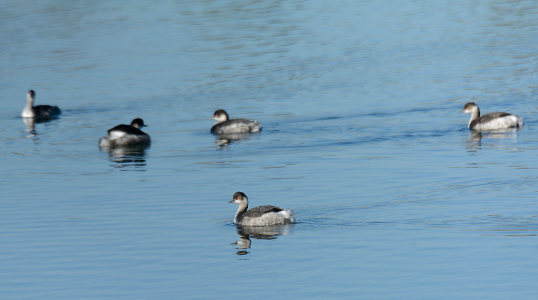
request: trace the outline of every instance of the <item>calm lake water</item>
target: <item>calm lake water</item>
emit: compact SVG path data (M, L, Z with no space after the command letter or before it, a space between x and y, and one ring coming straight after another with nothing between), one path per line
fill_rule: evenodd
M532 1L164 1L158 3L109 1L7 1L0 2L0 98L3 108L0 112L0 293L2 299L105 299L318 298L409 299L469 298L530 299L538 295L538 105L538 2ZM252 206L270 204L293 209L298 222L290 226L253 231L240 230L232 222L237 205L227 203L236 191L246 192ZM137 117L144 118L153 144L142 153L105 153L96 143L112 127ZM460 112L465 102L476 101L483 112L508 111L524 117L525 127L517 132L475 135L466 128L470 116ZM232 116L261 120L265 130L242 140L223 143L209 133L213 111L224 107ZM47 123L25 124L19 116L29 88L37 90L36 104L56 104L64 110L60 118Z

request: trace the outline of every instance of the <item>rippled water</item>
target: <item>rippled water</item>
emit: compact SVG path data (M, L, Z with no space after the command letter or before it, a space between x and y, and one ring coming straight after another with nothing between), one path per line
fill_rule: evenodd
M0 5L1 120L0 215L0 292L5 299L134 299L283 298L532 298L537 294L538 264L537 138L538 6L534 1L268 1L194 1L149 3L48 1L40 2L3 1ZM237 227L232 223L236 205L226 203L238 189L248 194L252 206L270 204L293 209L298 222L289 226L251 230ZM111 127L137 117L145 119L153 146L142 153L101 152L96 143ZM483 112L506 111L524 116L526 126L518 132L476 135L466 129L469 116L460 113L464 103L475 100ZM233 116L261 120L265 130L240 141L219 141L209 133L213 111L223 107ZM47 123L25 124L19 117L28 88L37 90L37 104L58 104L64 111L60 118Z

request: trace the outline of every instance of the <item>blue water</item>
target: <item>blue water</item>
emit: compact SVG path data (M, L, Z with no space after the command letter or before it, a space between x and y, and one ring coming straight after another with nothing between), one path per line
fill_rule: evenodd
M0 97L3 108L0 113L0 294L2 299L86 299L337 298L389 299L534 298L538 292L537 104L538 44L538 4L534 1L169 1L154 3L139 2L9 1L0 2ZM226 203L237 190L247 193L252 206L271 204L294 210L298 223L259 232L243 232L232 223L236 205ZM96 142L112 127L137 117L144 118L153 145L144 152L132 154L102 152ZM517 132L475 135L466 129L469 116L460 113L464 103L476 101L483 112L508 111L524 117L525 127ZM232 116L261 120L265 130L240 141L221 142L209 133L213 111L224 107ZM57 104L64 112L59 119L44 123L24 124L19 116L29 88L37 90L36 104Z

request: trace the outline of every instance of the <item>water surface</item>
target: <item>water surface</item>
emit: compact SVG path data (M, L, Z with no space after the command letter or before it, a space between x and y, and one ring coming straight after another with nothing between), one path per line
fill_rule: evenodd
M1 119L0 218L0 291L5 299L186 299L276 297L319 298L532 298L538 291L538 280L537 122L538 5L533 1L406 1L402 2L338 1L198 1L149 3L48 1L36 3L4 0L0 6ZM293 209L298 222L288 227L246 232L232 223L236 206L226 203L237 190L247 193L252 205L270 204ZM146 151L134 153L101 152L96 143L109 128L142 116L153 143ZM476 135L467 130L468 115L460 114L464 103L475 100L483 112L506 111L524 116L526 126L518 132ZM232 117L245 117L262 121L265 130L240 141L221 142L209 133L213 111L224 107ZM24 124L19 115L28 89L37 90L37 104L56 104L64 111L59 119L44 123Z

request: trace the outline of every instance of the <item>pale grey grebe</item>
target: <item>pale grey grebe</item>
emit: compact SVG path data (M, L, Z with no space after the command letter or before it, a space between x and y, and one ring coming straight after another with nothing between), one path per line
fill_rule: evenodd
M142 146L148 146L150 143L150 136L139 129L146 126L141 118L137 118L132 121L130 125L121 124L114 127L108 130L108 135L100 139L99 142L100 147L104 148L117 147Z
M27 93L27 101L25 106L20 115L24 118L31 118L45 120L53 118L61 114L61 110L57 106L43 105L34 106L35 96L35 91L30 89Z
M220 109L214 112L213 119L218 122L211 128L211 133L219 135L232 134L242 133L257 132L261 131L261 124L257 121L253 121L245 119L232 119L230 120L228 115L225 110Z
M490 113L480 116L480 109L474 102L466 103L463 109L463 113L470 113L471 117L468 126L469 129L481 131L494 130L513 128L518 128L523 126L523 119L519 116L503 112L496 112Z
M234 218L234 223L245 226L263 226L278 225L294 223L295 221L292 211L288 209L284 209L274 206L269 205L259 206L248 210L248 198L243 192L237 192L233 195L233 199L228 203L237 203L239 206Z

